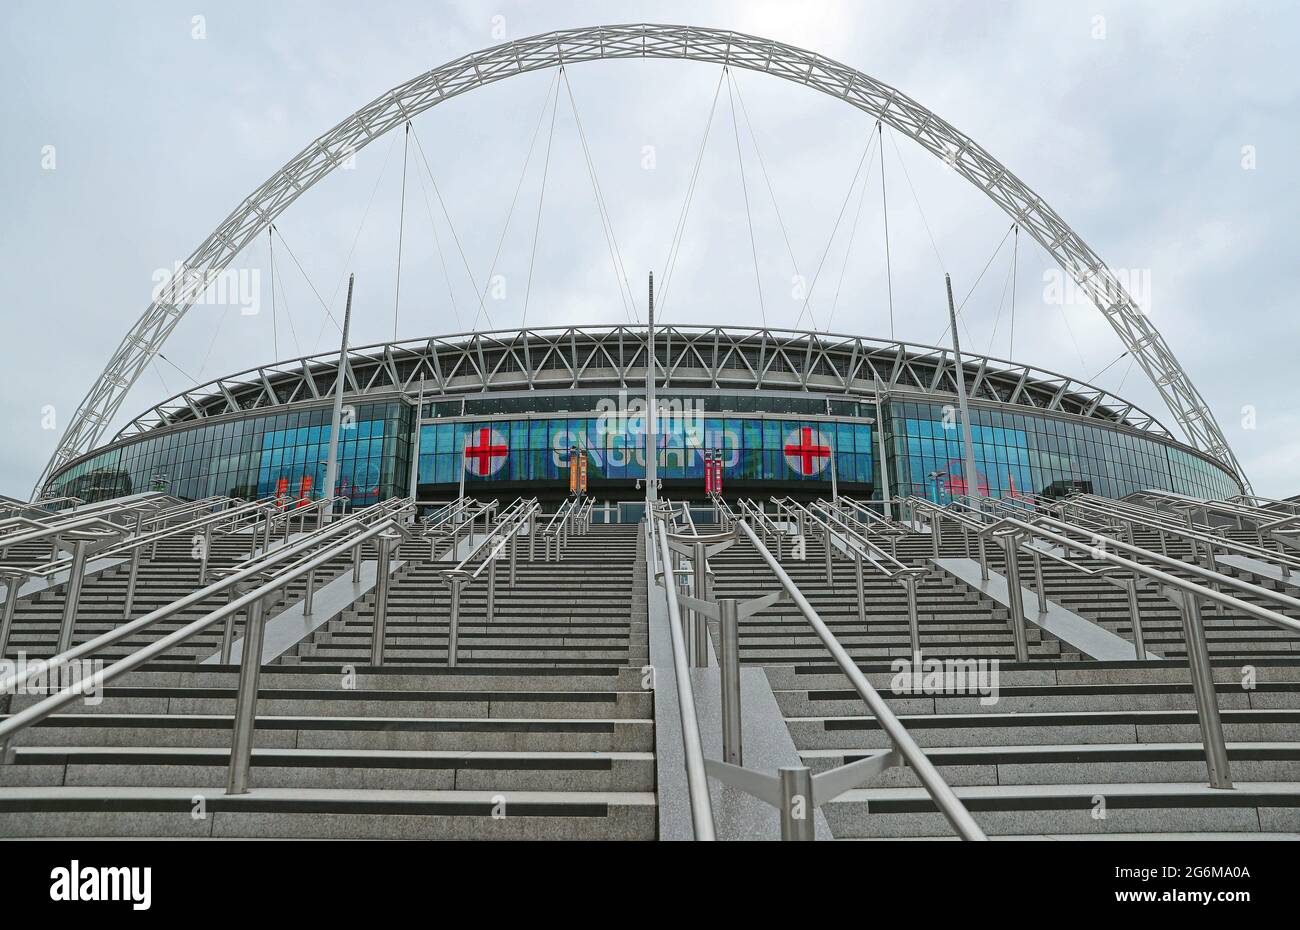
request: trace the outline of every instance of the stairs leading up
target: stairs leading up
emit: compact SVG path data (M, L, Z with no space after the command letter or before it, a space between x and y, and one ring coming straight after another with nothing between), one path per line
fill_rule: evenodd
M208 638L169 660L135 670L104 689L100 703L72 705L22 734L11 765L0 765L0 837L76 836L547 839L654 839L657 830L652 693L641 686L648 649L645 617L633 615L631 600L636 567L636 525L612 525L572 537L560 562L519 560L516 584L510 587L502 564L494 620L486 621L482 580L467 588L461 611L459 665L446 668L448 598L439 573L452 563L410 559L394 574L387 618L386 665L369 666L373 595L262 670L249 794L225 795L238 673L236 666L195 666L220 644ZM192 565L156 564L141 589L160 602L193 588ZM30 643L44 642L34 613L22 614ZM16 694L0 710L15 712L38 698ZM99 609L88 605L88 628Z

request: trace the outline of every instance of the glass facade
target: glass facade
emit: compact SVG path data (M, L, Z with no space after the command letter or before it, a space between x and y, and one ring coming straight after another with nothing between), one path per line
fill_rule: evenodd
M640 416L614 414L601 416L479 420L426 424L420 430L419 485L458 484L463 459L467 485L476 482L561 482L567 480L567 465L570 448L586 451L589 482L643 478L645 473L644 426ZM664 480L697 479L703 483L705 453L722 452L724 480L830 482L832 453L839 483L869 485L873 477L873 430L869 423L822 419L736 417L723 418L670 412L661 417L657 474Z
M997 497L1027 492L1056 497L1076 489L1116 498L1147 488L1172 491L1202 498L1223 497L1241 492L1236 482L1227 472L1190 453L1126 431L1049 416L971 407L975 464L981 493ZM884 430L890 462L891 492L896 496L916 495L946 501L951 495L967 493L963 464L964 448L959 417L953 405L894 401L886 406Z
M536 483L558 491L566 487L569 449L585 450L590 490L644 478L644 403L638 396L547 391L528 398L471 398L428 402L419 435L417 480L424 495L443 496L458 484L463 461L467 485ZM668 394L661 409L658 475L666 481L703 482L705 454L721 451L725 486L763 495L749 483L769 482L775 491L796 493L801 482L820 495L829 489L832 456L839 484L857 494L880 493L877 469L880 438L870 421L876 406L867 400L810 395L797 398L753 392L753 396ZM329 404L172 428L105 449L57 474L48 491L94 501L162 486L181 498L196 499L212 495L318 497L323 483L329 436ZM1223 497L1240 492L1235 480L1224 470L1187 450L1113 426L1013 408L971 407L979 490L996 497L1026 492L1056 496L1077 489L1117 498L1146 487L1202 497ZM953 406L896 398L883 404L883 436L888 453L890 494L947 498L965 491L961 429ZM339 492L361 505L409 493L413 406L397 399L349 406L340 448ZM731 412L745 405L764 412ZM467 412L471 399L483 415ZM564 404L574 412L550 412Z
M50 486L55 494L95 500L135 493L157 487L188 500L223 494L249 499L278 495L313 498L321 496L330 434L331 407L326 406L197 426L123 444L83 460L57 476ZM360 506L405 493L409 481L410 443L413 409L404 402L346 405L339 447L338 491Z

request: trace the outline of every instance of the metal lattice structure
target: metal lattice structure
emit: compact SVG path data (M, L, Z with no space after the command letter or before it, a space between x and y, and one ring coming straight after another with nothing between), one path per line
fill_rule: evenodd
M1054 210L981 146L904 93L842 63L784 43L730 31L684 26L642 24L588 27L550 32L465 55L386 92L312 142L251 194L190 255L128 333L76 411L36 486L37 492L55 470L95 446L128 393L188 309L241 250L308 189L373 140L440 102L514 75L592 60L650 58L700 61L771 74L838 98L910 137L980 189L1046 249L1104 315L1160 393L1191 445L1227 465L1248 488L1244 475L1210 409L1161 336L1109 268Z
M624 324L474 332L358 347L348 352L345 387L352 396L420 393L427 401L513 391L639 390L644 384L646 330ZM950 349L845 335L765 328L664 325L656 335L659 387L666 391L707 389L796 392L850 398L911 393L951 399L956 391L956 369ZM127 439L170 426L297 403L327 403L338 381L340 355L335 351L293 359L219 378L163 401L124 426L114 439ZM995 358L966 354L962 361L971 400L1104 420L1168 440L1173 438L1159 421L1133 404L1092 385L1056 373Z

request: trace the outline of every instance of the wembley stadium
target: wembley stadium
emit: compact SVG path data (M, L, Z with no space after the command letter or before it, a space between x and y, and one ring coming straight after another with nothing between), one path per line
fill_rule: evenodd
M29 498L0 498L0 839L883 840L1300 839L1300 502L1257 495L1210 406L1138 300L1071 226L988 150L903 92L839 61L780 41L714 28L639 23L554 30L463 55L387 90L318 136L240 202L157 289L63 428ZM565 69L606 59L689 61L709 71L714 105L729 101L740 198L727 240L734 252L696 263L699 277L752 258L755 300L723 283L725 306L690 287L670 323L662 308L681 245L715 109L679 175L685 186L676 228L645 233L665 259L633 290ZM829 210L818 273L785 304L763 304L785 266L760 261L746 172L767 171L755 136L744 168L738 70L786 81L844 108L863 151L837 211ZM462 246L412 124L442 102L529 71L551 79L500 235ZM566 102L584 155L571 161L595 207L626 322L615 304L577 284L535 292L532 312L570 325L526 325L551 160L547 136L523 287L516 326L499 329L484 305L541 128ZM385 133L400 177L392 252L363 273L329 255L309 274L274 222L309 189ZM943 266L909 294L890 229L884 146L896 136L942 162L937 176L994 209L1002 236L980 272L969 252L948 270L897 146L891 157L917 204L910 228ZM1050 339L1014 341L1021 234L1089 305L1082 310L1124 353L1089 379L1048 369ZM248 365L254 350L277 360L204 381L222 318L196 368L161 353L178 323L264 235L272 314L249 321L220 367ZM426 195L432 238L416 265L453 241L480 312L463 325L444 260L447 296L405 291L417 323L400 316L409 166L443 206L445 241ZM279 249L300 272L318 337L287 354L278 339ZM881 287L841 292L863 203L880 207ZM915 328L943 282L946 330L932 345L899 336L894 322ZM153 368L169 397L132 416L142 375ZM565 266L579 266L571 222L546 231ZM1133 369L1158 412L1118 396ZM810 307L824 265L826 316L820 329ZM1008 359L993 355L1004 305L1009 310ZM164 360L193 386L174 394L155 360ZM364 208L353 242L384 239ZM765 185L785 247L795 257L771 184ZM650 228L650 197L623 219ZM973 321L986 353L962 351ZM971 320L973 294L998 315ZM1115 391L1097 382L1122 359ZM768 325L793 307L791 329Z
M601 506L624 502L619 519L640 519L637 490L645 476L645 328L609 326L474 333L356 348L348 353L337 490L356 507L410 494L422 501L443 501L465 493L555 499L567 496L573 449L587 458L588 491ZM672 326L657 332L658 472L665 494L704 501L706 458L721 454L722 494L735 497L784 493L811 500L837 487L869 499L921 495L944 502L967 492L951 350L857 337L754 329ZM220 378L158 404L132 420L112 440L57 470L43 490L48 495L97 500L155 489L193 500L214 496L318 498L321 494L340 357L336 354L290 360ZM963 357L980 494L995 497L1030 494L1053 498L1080 491L1116 498L1147 488L1220 499L1242 491L1228 467L1174 438L1158 419L1119 397L1075 379L1012 362L970 355Z

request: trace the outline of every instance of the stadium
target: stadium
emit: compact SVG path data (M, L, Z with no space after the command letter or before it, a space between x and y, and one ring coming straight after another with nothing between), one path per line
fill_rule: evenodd
M70 418L29 499L0 500L0 838L768 840L1300 838L1300 504L1256 495L1207 402L1162 335L1098 254L1036 193L978 143L904 93L848 65L779 41L707 27L638 24L551 31L464 55L385 92L319 136L237 204L146 306ZM312 186L386 132L411 134L412 119L441 103L517 74L554 70L552 120L565 67L648 57L717 67L716 101L732 70L750 70L821 93L873 120L859 167L886 130L912 141L1007 216L1006 240L1032 239L1104 318L1165 408L1155 413L1076 376L963 349L949 274L944 344L763 326L655 322L655 277L621 323L498 328L398 339L374 344L350 345L351 277L337 351L290 357L199 383L120 423L123 404L178 322L231 262ZM84 670L47 688L50 668Z
M645 474L645 328L610 326L470 334L358 348L348 354L338 492L357 507L398 496L441 502L466 493L557 500L567 496L572 449L587 457L588 493L620 520L640 520L645 509L634 500ZM722 494L735 497L789 494L808 501L831 493L831 484L865 499L918 495L944 503L966 493L952 352L938 348L815 333L674 326L658 333L659 475L664 492L678 498L706 501L704 462L710 455L722 455ZM318 500L322 493L338 354L291 360L221 378L164 401L129 422L113 440L59 469L42 492L93 501L162 487L181 498L285 496ZM1026 494L1057 498L1075 490L1117 498L1148 488L1219 499L1242 492L1229 468L1175 439L1155 417L1105 391L1063 376L996 359L968 356L963 360L981 495L999 497Z

